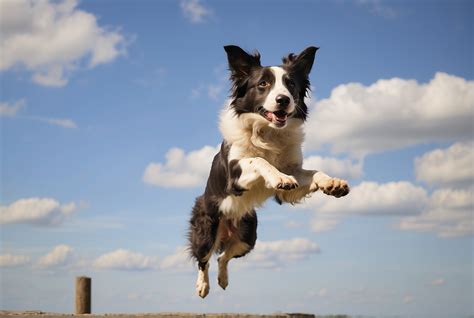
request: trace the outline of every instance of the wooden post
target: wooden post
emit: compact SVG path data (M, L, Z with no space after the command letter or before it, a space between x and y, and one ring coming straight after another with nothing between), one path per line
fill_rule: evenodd
M82 276L80 277L76 277L76 291L75 300L76 310L76 314L91 314L91 278Z

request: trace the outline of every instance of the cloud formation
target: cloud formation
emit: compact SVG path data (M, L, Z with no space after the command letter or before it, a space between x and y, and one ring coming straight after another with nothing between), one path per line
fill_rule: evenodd
M319 245L305 238L294 238L294 239L271 241L257 241L254 249L244 258L240 259L235 265L237 269L246 268L280 268L285 266L292 262L304 260L313 255L320 253L320 249ZM173 254L164 257L160 264L160 268L164 270L184 272L192 271L196 271L196 266L190 258L186 247L180 245Z
M74 129L78 128L78 126L73 120L69 119L50 118L38 117L29 117L29 118L52 125L57 126L64 128L70 129Z
M0 8L2 15L0 22L0 28L2 35L0 42L0 49L2 56L0 63L0 71L5 71L18 66L24 67L32 73L32 80L39 85L59 87L66 85L71 72L82 66L92 68L98 65L111 62L120 55L124 53L125 40L120 32L99 26L95 15L79 9L77 0L48 1L7 0L0 2Z
M125 270L129 271L138 270L150 270L158 268L159 264L158 262L158 258L154 257L146 256L142 254L123 249L117 249L117 250L107 253L98 257L93 263L93 267L97 269L114 270Z
M22 255L4 254L0 256L0 267L16 267L23 266L29 264L31 260L30 257Z
M346 159L339 159L331 157L311 156L304 159L303 166L305 169L322 171L327 174L331 176L336 176L343 179L355 179L363 177L363 159L356 162L354 160Z
M455 187L473 183L474 179L474 142L458 142L445 149L436 149L425 154L415 159L415 173L417 181L422 181L430 185L447 186Z
M181 9L183 14L187 20L194 24L206 22L208 18L212 16L212 10L206 6L202 4L200 0L182 0L180 4Z
M320 249L319 245L305 238L292 238L294 239L271 241L257 241L254 250L237 265L239 267L270 268L280 268L285 266L292 262L304 260L313 255L320 253Z
M342 214L375 215L373 216L394 215L410 215L418 213L422 211L428 201L428 194L423 188L406 181L384 183L370 182L365 181L351 189L350 199L339 199L326 196L322 194L310 199L308 203L317 209L318 213L324 213L333 215Z
M449 238L470 235L474 235L474 188L473 184L474 178L474 145L472 141L456 143L447 148L433 150L415 159L415 173L417 180L422 181L430 185L439 187L433 192L427 205L422 214L402 218L396 226L401 230L409 230L423 232L434 232L440 237Z
M322 232L332 230L346 217L350 215L393 216L413 215L422 212L429 200L427 192L423 188L404 181L398 182L381 183L364 181L351 189L350 198L336 198L327 196L319 192L315 193L310 199L308 199L303 207L309 208L315 211L314 215L310 223L310 228L315 232Z
M349 199L337 199L317 193L307 201L305 206L313 209L315 213L311 223L311 229L316 232L332 230L347 216L352 215L391 216L401 216L394 227L406 231L431 232L444 238L474 235L474 188L472 184L474 169L471 142L468 143L457 143L445 149L435 149L415 159L415 171L418 179L433 185L442 185L430 194L422 187L406 181L384 183L370 182L365 181L352 188Z
M176 248L174 253L163 258L160 264L160 268L164 270L181 271L185 272L195 270L195 266L191 260L189 252L185 246L180 246Z
M172 148L165 155L166 159L166 163L150 163L146 168L142 179L145 183L166 188L182 188L199 186L204 184L208 176L213 158L219 150L219 147L205 146L203 148L187 153L183 150L179 148Z
M307 134L305 148L311 150L320 148L326 145L335 153L346 153L359 158L369 154L416 145L422 143L444 141L462 141L472 138L472 123L474 119L474 81L468 81L462 78L444 73L438 72L431 81L425 84L421 84L414 80L408 80L396 78L385 80L380 80L369 86L365 86L359 83L352 83L340 85L332 90L330 97L312 104L306 130Z
M66 245L59 245L54 247L50 252L43 256L39 259L36 265L37 267L42 269L62 267L69 265L73 262L74 258L73 250L70 246Z
M57 225L61 223L70 216L73 212L77 211L77 205L73 202L65 204L60 204L57 200L50 198L28 198L26 199L20 199L7 206L0 206L0 224L22 223L40 225Z
M356 4L367 7L369 9L370 13L376 16L379 16L388 19L393 19L398 17L400 13L395 9L394 8L387 5L385 1L379 0L357 0Z
M0 102L0 116L5 116L12 117L16 116L19 111L26 105L26 101L23 99L11 103L5 102Z
M423 232L434 232L440 237L446 238L470 235L474 235L474 190L471 188L466 190L441 189L436 191L432 194L425 210L418 215L403 217L396 226L399 230L407 230Z
M78 128L77 124L73 120L69 119L51 118L35 116L18 116L19 117L27 119L41 122L57 126L64 128ZM11 117L16 117L19 111L26 106L26 99L21 99L13 103L5 102L0 102L0 116Z

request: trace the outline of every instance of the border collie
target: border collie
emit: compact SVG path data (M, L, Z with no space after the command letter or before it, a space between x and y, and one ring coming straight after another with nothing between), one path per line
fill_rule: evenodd
M218 283L224 290L228 284L227 264L233 258L242 257L252 250L256 241L257 218L255 210L271 197L281 204L285 202L293 204L299 202L317 190L336 197L346 196L349 192L349 187L346 181L330 177L322 172L302 169L302 153L301 146L304 138L303 125L307 117L308 108L303 101L310 87L308 78L318 47L309 47L297 55L292 53L285 57L281 66L260 66L260 53L249 54L237 46L230 45L224 47L227 54L231 80L233 84L230 105L223 110L220 119L220 129L224 138L220 151L214 158L204 194L197 198L191 216L189 234L189 248L192 256L198 263L198 276L196 284L196 291L200 297L205 298L210 290L208 273L210 256L214 253L220 253L218 260Z

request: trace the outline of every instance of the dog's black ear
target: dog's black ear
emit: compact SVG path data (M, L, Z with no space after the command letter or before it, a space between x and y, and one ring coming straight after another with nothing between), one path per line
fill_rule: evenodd
M300 54L296 55L292 53L287 56L283 58L283 63L295 71L300 72L306 77L308 76L311 70L312 66L314 62L316 51L320 48L311 46L302 51Z
M249 54L239 47L234 45L223 46L227 54L229 66L233 76L238 78L249 75L251 69L255 67L261 66L260 61L260 55L257 51L253 55Z

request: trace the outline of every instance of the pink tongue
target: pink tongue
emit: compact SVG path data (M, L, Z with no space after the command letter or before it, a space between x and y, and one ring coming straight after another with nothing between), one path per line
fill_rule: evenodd
M265 115L270 121L285 122L287 119L287 114L283 115L284 116L279 116L274 113L270 112L266 112Z
M286 121L287 117L287 115L286 114L282 116L277 116L276 114L272 113L271 112L272 120L273 120L277 121L282 122Z

